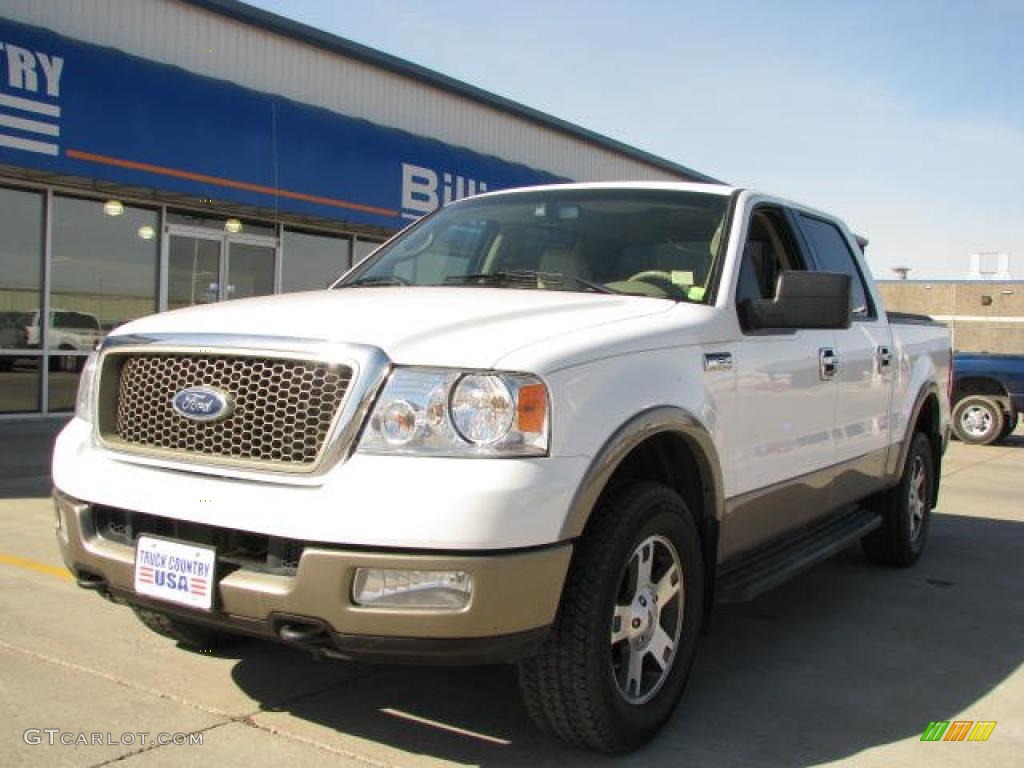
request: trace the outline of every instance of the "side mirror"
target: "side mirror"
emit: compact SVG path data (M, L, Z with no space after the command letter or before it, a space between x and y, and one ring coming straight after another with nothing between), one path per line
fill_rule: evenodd
M741 318L746 330L846 329L850 327L852 316L852 280L849 275L840 273L797 271L784 271L779 275L775 299L744 300L740 305Z

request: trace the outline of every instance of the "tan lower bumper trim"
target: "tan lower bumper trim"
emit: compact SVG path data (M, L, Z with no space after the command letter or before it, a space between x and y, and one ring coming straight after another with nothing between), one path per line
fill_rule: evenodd
M217 609L222 615L263 622L275 614L289 614L321 620L338 633L384 637L427 638L483 638L525 632L550 625L554 620L572 551L571 543L563 543L544 548L484 555L371 552L309 546L304 551L295 576L272 574L240 569L221 578L217 590ZM420 570L458 570L470 573L474 589L469 604L460 611L361 607L351 601L352 581L357 567ZM94 528L92 507L57 492L54 498L65 514L67 541L57 536L65 563L76 573L84 571L101 578L121 595L133 593L134 548L99 537Z

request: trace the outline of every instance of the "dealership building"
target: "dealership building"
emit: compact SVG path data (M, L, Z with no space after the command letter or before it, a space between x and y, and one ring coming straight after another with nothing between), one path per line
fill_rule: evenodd
M432 71L232 0L0 0L0 334L0 420L17 415L67 413L73 406L78 371L88 350L111 328L135 317L194 304L322 287L404 225L450 201L488 190L565 180L711 180L701 174Z

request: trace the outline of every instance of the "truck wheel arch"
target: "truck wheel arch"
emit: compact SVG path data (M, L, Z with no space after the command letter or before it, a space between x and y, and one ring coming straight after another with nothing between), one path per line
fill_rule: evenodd
M1006 387L997 379L987 376L969 375L955 380L952 398L953 403L969 395L985 395L1005 399L1009 397Z
M677 491L703 519L695 521L702 527L706 519L721 521L724 504L721 467L711 435L701 422L688 412L675 406L658 406L639 413L621 425L608 439L594 457L577 490L561 532L563 540L581 536L593 510L618 473L643 452L655 446L663 450L655 451L663 462L666 457L664 449L669 446L684 452L680 457L693 463L690 467L674 474L671 467L658 467L668 477L656 478ZM693 485L679 487L679 480L687 478L691 471L696 471L700 488L695 498Z
M724 487L718 454L710 434L704 425L688 411L674 406L657 406L639 413L621 425L604 444L593 459L577 490L561 532L561 539L574 539L583 535L593 511L606 492L620 485L618 480L637 481L651 480L665 484L682 496L693 516L700 537L705 571L703 624L708 626L714 599L720 521L724 510Z
M945 435L941 428L941 418L938 387L934 382L920 389L908 423L908 428L901 443L894 465L890 467L890 477L898 480L902 475L915 432L923 432L930 442L935 465L933 476L932 501L934 505L938 495L942 458L948 437L948 429Z
M1002 382L995 378L976 375L970 375L960 379L955 380L951 400L951 410L961 400L967 397L975 395L986 396L997 402L1006 415L1016 415L1008 389Z

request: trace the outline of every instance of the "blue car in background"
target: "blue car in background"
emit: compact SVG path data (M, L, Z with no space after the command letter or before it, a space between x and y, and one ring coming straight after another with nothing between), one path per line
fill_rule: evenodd
M1024 356L964 353L955 355L953 360L952 427L954 434L965 443L990 444L1009 436L1017 426L1019 413L1024 410Z

